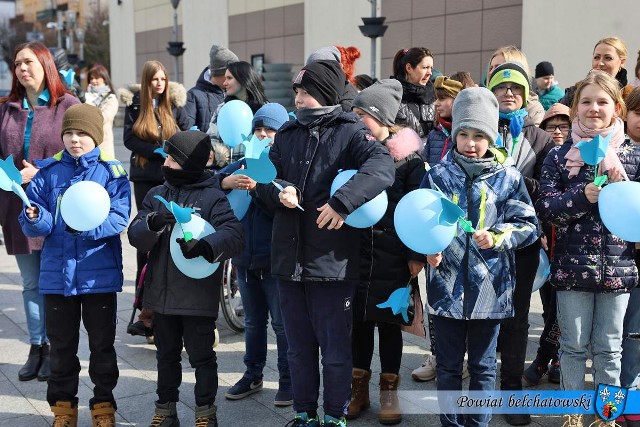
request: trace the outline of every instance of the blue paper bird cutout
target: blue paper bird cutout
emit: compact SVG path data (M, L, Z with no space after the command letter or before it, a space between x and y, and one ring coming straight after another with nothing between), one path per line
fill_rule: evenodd
M289 112L288 114L293 120L297 120L297 118L296 114L292 111L293 112Z
M200 129L195 125L192 126L187 130L192 131L200 131Z
M465 214L463 210L459 206L452 202L448 198L444 197L441 200L442 210L439 216L438 221L441 225L452 225L456 223L461 216L462 218Z
M263 140L259 140L259 139L254 133L250 139L246 135L242 135L243 140L243 144L245 147L245 157L253 159L259 159L261 155L267 147L273 140L269 138L264 138Z
M159 195L155 195L154 197L163 203L168 210L173 214L176 219L176 221L182 224L191 221L191 214L195 212L194 208L189 208L181 207L174 202L173 201L169 202Z
M596 167L605 157L612 134L611 132L609 135L603 138L599 135L596 135L591 141L580 141L575 146L579 149L582 158L585 163Z
M385 302L376 305L376 307L383 309L386 308L391 308L393 314L396 315L400 313L404 319L405 323L409 323L408 315L407 311L410 304L410 300L411 296L410 291L410 285L409 285L402 288L396 289Z
M26 195L21 185L22 183L22 176L14 164L12 155L10 155L4 160L0 159L0 189L7 191L12 191L21 198L21 199L26 206L30 207L32 206Z
M60 70L59 72L63 77L64 80L67 85L72 85L74 81L75 77L75 72L72 68L67 70Z
M265 149L258 159L246 157L245 160L246 164L246 168L235 171L234 174L247 176L260 183L265 184L274 180L277 174L275 167L269 158L269 150Z
M167 155L164 151L162 147L161 147L154 149L154 153L158 153L158 154L162 155L163 158L166 158L167 156Z

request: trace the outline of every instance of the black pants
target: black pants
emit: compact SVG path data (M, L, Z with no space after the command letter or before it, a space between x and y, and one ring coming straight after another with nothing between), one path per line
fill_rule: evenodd
M133 183L135 203L138 211L142 208L142 204L147 193L153 188L163 183L163 181L138 181ZM140 275L143 267L147 262L148 257L147 252L143 252L137 251L137 267L135 285L139 282Z
M381 373L386 373L399 374L403 348L403 342L401 326L397 324L390 323L358 320L354 319L352 334L352 343L353 367L366 370L370 370L374 347L374 337L375 327L378 326L379 342L379 349L381 368Z
M67 401L77 405L77 399L80 367L80 363L77 355L78 351L81 317L87 332L90 352L89 375L94 385L94 396L90 402L91 407L97 403L110 402L116 406L112 391L117 383L119 373L114 345L116 325L117 298L115 293L90 294L68 297L60 295L45 295L45 301L47 333L50 343L50 361L51 373L48 381L47 400L51 406L60 401Z
M514 317L503 320L500 329L499 338L501 353L501 390L522 390L521 378L523 374L528 340L528 330L529 326L528 319L532 288L539 262L540 240L529 246L515 251L516 281L513 297Z
M548 363L552 360L557 359L558 355L560 332L559 326L557 320L557 308L556 289L548 281L539 289L543 310L542 316L544 321L544 328L540 338L539 347L537 353L537 357L541 362Z
M182 379L181 353L184 346L188 354L191 367L195 369L195 385L194 390L196 406L204 406L214 403L218 387L217 357L213 348L215 324L216 317L167 315L160 314L156 312L153 319L154 337L157 350L156 355L158 376L157 385L158 403L177 402L179 399L179 389Z

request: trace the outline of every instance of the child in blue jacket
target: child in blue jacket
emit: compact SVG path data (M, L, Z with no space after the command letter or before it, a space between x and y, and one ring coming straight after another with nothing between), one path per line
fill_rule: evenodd
M39 169L26 192L33 206L23 210L19 218L24 234L29 237L44 237L40 275L40 292L45 295L46 323L50 346L50 360L51 374L48 381L47 398L55 417L54 426L65 421L71 426L77 426L78 389L80 366L78 357L79 329L81 318L87 331L91 353L89 364L89 375L94 385L94 397L89 401L94 425L115 426L116 403L113 394L119 375L114 345L116 325L117 303L116 293L122 291L123 279L122 252L120 235L126 228L129 220L131 201L129 181L121 163L102 154L98 146L103 140L103 118L99 108L86 104L78 104L69 108L63 116L62 135L65 150L36 164ZM104 222L92 230L80 232L68 227L60 213L60 200L69 187L83 181L93 181L104 187L110 198L110 210Z
M515 285L515 263L514 250L531 244L537 240L537 219L522 176L505 155L494 147L498 134L498 104L491 92L484 88L468 88L459 93L453 104L452 140L457 141L450 157L430 168L420 187L441 190L448 199L456 202L476 229L474 233L466 233L459 227L451 244L441 253L427 255L427 260L433 271L427 283L428 305L434 321L436 345L436 370L438 390L462 390L463 355L468 351L468 369L470 376L470 390L494 391L496 372L496 347L501 319L513 316L512 298ZM469 415L444 413L440 416L442 425L453 426L471 425L486 426L491 418L490 413Z

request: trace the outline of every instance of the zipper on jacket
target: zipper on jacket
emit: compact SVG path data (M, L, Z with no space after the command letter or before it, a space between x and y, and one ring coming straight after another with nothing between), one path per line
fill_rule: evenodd
M470 249L471 239L470 233L465 232L466 236L466 245L463 263L462 264L466 266L466 273L464 276L464 280L463 287L464 291L463 310L463 318L466 320L470 319L468 307L469 276L470 268ZM467 194L467 213L469 210L471 200L472 186L472 182L469 177L465 177L466 190ZM468 213L467 214L468 219L470 219Z

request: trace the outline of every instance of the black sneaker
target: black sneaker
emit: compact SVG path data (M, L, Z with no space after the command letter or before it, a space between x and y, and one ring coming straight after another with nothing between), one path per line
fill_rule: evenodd
M237 400L242 399L250 395L261 391L263 387L263 383L262 379L255 381L247 377L243 376L240 380L225 393L225 398L231 400Z
M289 421L284 427L321 427L322 425L317 416L310 418L306 412L298 412L295 416L293 420Z
M539 385L542 378L547 374L548 368L547 364L541 361L536 358L529 367L525 370L523 374L523 378L527 386L531 387Z
M550 383L559 384L560 382L560 365L559 360L555 359L551 361L551 364L548 371L548 380Z

